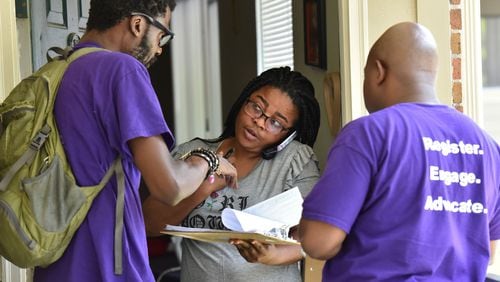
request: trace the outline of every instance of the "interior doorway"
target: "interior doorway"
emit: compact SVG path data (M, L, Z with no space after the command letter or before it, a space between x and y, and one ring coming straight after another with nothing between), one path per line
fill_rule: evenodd
M500 120L500 111L497 110L500 108L500 66L498 63L500 60L500 55L498 51L500 48L500 1L492 0L480 0L481 10L481 31L482 75L483 79L482 83L483 101L483 117L485 130L493 136L497 142L500 142L500 125L497 120Z
M500 125L498 121L500 118L500 87L500 66L498 63L500 60L500 55L498 51L500 48L500 1L492 0L480 0L481 22L481 46L482 68L482 102L483 125L485 130L500 144ZM488 281L500 281L500 249L497 244L494 262L488 268Z
M171 46L167 45L163 50L162 54L158 58L158 59L148 70L151 77L151 81L156 93L162 109L163 115L171 131L175 133L175 118L173 108L173 100L172 63L172 57Z

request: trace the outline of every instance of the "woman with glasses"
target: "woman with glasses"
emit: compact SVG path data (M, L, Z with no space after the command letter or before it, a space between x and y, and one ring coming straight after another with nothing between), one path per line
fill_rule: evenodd
M224 208L245 209L298 185L303 196L307 195L319 177L317 161L312 148L316 139L320 121L320 108L314 96L314 89L309 80L298 72L291 71L289 67L269 69L250 81L232 107L225 122L222 134L214 140L194 139L177 147L174 151L174 156L181 157L187 152L200 147L212 150L224 155L237 169L239 187L235 189L225 187L224 180L216 177L213 183L208 180L192 195L174 207L165 205L149 197L143 205L148 235L159 235L159 231L167 224L199 228L224 229L221 220L221 213ZM187 239L182 239L181 281L302 281L298 262L304 258L300 246L271 245L258 242L234 240L230 243L209 243Z

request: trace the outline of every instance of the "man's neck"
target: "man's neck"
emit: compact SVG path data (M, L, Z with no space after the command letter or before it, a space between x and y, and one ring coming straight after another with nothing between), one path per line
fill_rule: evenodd
M95 43L101 47L108 50L120 52L129 53L131 48L133 45L132 39L129 34L127 30L126 22L123 21L108 29L101 31L95 29L91 30L85 32L80 41L81 43L85 43L90 42Z

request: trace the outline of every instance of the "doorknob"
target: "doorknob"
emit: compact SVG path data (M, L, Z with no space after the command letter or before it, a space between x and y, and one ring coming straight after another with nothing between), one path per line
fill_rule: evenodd
M73 47L79 42L81 38L80 37L77 33L73 32L67 36L67 46L74 48Z

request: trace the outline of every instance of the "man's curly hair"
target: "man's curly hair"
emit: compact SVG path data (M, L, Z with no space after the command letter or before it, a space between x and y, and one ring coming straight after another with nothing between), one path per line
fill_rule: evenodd
M87 30L94 30L103 31L114 26L133 12L141 12L149 15L153 17L163 16L167 7L168 6L172 12L176 5L175 0L91 0L90 5L89 16L87 24Z

